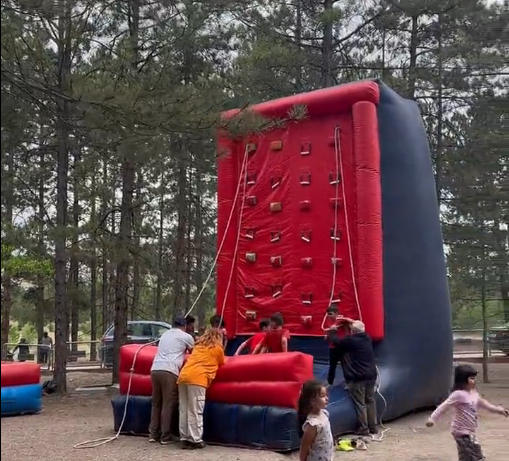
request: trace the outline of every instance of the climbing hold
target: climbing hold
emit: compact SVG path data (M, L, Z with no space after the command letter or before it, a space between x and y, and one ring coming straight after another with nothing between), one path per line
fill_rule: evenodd
M246 198L246 202L248 206L255 206L257 204L257 200L256 196L247 196Z
M310 315L302 315L301 317L301 321L303 325L310 326L312 322L312 316Z
M311 305L312 303L312 293L310 292L306 293L303 293L301 294L302 304L307 305Z
M282 150L283 146L283 142L281 141L272 141L270 144L270 150L273 151L278 151Z
M339 209L341 206L341 199L339 198L331 198L330 200L331 206L335 208L335 209Z
M255 291L253 287L245 287L245 292L244 297L247 298L254 298L255 294Z
M253 154L257 149L257 145L254 143L250 143L246 145L246 150L248 154Z
M256 311L248 310L245 315L247 321L251 321L251 322L256 320L257 316Z
M311 208L311 202L308 200L303 200L302 202L301 200L299 204L301 212L302 211L309 211Z
M301 233L301 238L304 242L309 243L311 242L311 230L302 230Z
M282 203L280 202L271 202L270 205L270 212L274 213L279 212L282 210Z
M255 263L256 261L256 253L250 252L248 253L246 253L246 261L250 263Z
M310 257L303 257L305 258L301 258L301 266L308 269L312 267L313 263L312 258Z
M247 239L254 240L256 232L256 230L252 228L248 228L250 229L246 229L245 236Z
M331 258L331 263L334 265L339 266L341 265L343 261L342 258L337 258L339 257L333 258L335 257Z
M274 267L280 267L282 264L282 256L272 256L270 259L271 265Z
M310 155L311 151L311 143L308 142L301 145L301 155Z
M304 186L306 185L310 185L311 183L311 177L310 173L304 173L300 175L300 184Z
M271 188L274 189L280 185L282 180L281 176L273 176L275 177L271 177Z
M254 185L256 182L257 177L256 173L249 173L246 175L246 179L247 185Z
M333 172L329 173L329 181L330 185L335 185L339 183L340 183L340 174L338 173L331 173Z
M271 243L273 243L278 242L281 238L281 231L272 231L270 234L270 239Z
M276 298L282 295L283 287L282 283L277 283L271 287L272 289L272 297L275 298Z
M342 296L342 291L338 291L333 293L331 291L329 294L330 300L331 298L330 304L339 303L341 302Z
M331 228L330 232L330 236L332 240L337 240L337 241L341 240L341 230L337 229Z

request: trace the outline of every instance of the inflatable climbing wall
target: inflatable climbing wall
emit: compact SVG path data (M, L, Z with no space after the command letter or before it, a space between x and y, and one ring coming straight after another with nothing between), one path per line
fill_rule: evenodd
M429 149L420 114L414 102L405 100L378 81L364 81L276 100L249 108L264 118L265 125L279 127L235 139L222 132L219 138L218 209L219 255L217 297L217 313L224 316L229 339L227 351L231 356L242 340L257 331L258 321L280 311L292 335L289 353L230 357L208 390L204 418L204 435L206 442L287 451L299 448L297 404L302 383L313 376L326 380L328 352L321 324L328 304L335 301L343 315L363 320L374 341L379 373L378 414L386 422L413 410L434 405L447 395L451 384L452 361L451 319L442 239ZM120 395L112 399L115 429L125 433L147 433L150 418L151 396L150 370L156 347L123 346L120 359ZM340 371L329 393L329 413L334 435L356 430L356 415ZM223 114L226 121L242 116L237 110ZM297 105L305 109L305 117L293 117Z
M364 321L367 331L374 340L381 382L378 410L384 419L392 419L415 409L434 405L447 395L451 382L452 356L451 317L444 254L430 153L424 127L416 103L402 98L379 81L363 81L266 102L249 108L265 119L265 125L279 128L234 138L223 132L219 135L218 212L218 239L224 242L219 256L217 312L223 314L230 339L230 354L246 336L255 332L259 321L280 311L292 335L290 349L309 353L314 357L316 377L326 378L328 351L323 336L322 323L325 311L332 300L338 303L341 314ZM339 375L332 390L329 409L334 433L355 429L355 414L342 379ZM229 111L223 119L232 121L244 115L239 111ZM296 105L304 108L307 116L295 119Z

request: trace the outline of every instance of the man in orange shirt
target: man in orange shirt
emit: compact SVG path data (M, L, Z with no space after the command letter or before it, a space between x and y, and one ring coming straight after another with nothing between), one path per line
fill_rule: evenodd
M266 319L260 321L259 325L260 331L252 336L241 344L237 350L234 355L240 355L243 350L248 349L250 353L254 353L254 351L260 342L261 342L265 339L266 333L269 328L270 324L270 320Z
M281 313L276 313L270 317L270 330L267 331L264 339L258 344L253 352L253 354L270 352L275 353L288 351L288 341L290 337L289 329L284 329L284 321Z

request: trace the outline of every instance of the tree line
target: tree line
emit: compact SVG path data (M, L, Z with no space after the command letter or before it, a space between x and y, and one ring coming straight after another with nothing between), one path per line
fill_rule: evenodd
M477 0L374 0L369 2L326 0L288 0L282 3L263 0L129 0L97 1L6 0L1 3L2 189L2 345L8 342L12 320L34 323L39 339L49 322L54 325L56 359L53 379L65 390L67 340L76 341L85 329L94 342L110 324L115 324L115 351L122 345L127 319L165 319L187 310L202 287L216 253L216 159L215 130L222 110L364 78L380 78L405 97L419 103L430 141L445 240L455 320L460 325L482 306L486 323L492 316L509 321L508 241L507 108L508 3ZM201 324L216 302L213 279L194 311Z

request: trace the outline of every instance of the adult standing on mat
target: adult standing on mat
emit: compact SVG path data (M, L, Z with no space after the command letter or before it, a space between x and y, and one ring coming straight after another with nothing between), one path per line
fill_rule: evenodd
M375 357L371 338L365 332L365 326L363 322L344 318L343 322L348 326L351 333L342 338L337 335L338 325L330 326L329 337L336 349L340 359L346 384L353 401L357 415L358 425L358 434L362 436L371 436L375 440L380 440L377 425L377 414L375 397L377 373Z
M178 403L178 389L177 382L180 371L183 365L185 353L192 351L194 344L194 339L186 330L189 326L185 318L178 317L174 320L172 329L165 332L160 338L157 352L153 362L151 370L152 392L152 403L151 418L149 430L149 442L159 442L164 445L176 442L180 439L172 433L173 419L178 414L176 410Z

